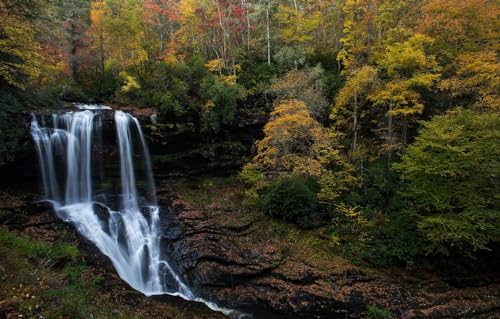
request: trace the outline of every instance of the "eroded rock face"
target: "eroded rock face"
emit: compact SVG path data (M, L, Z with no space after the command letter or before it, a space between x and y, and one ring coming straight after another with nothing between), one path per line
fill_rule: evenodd
M263 243L259 248L247 244L249 232L254 231L252 223L229 227L218 224L210 218L209 213L196 209L187 202L176 199L171 202L172 209L168 223L171 230L164 240L170 254L178 265L178 270L190 286L205 298L219 303L225 306L243 309L255 313L255 318L279 318L280 313L283 317L326 318L364 318L369 304L390 310L392 318L493 318L500 313L500 284L496 283L483 287L455 288L442 283L436 288L436 283L423 282L418 286L406 287L395 278L382 278L378 275L371 275L344 261L342 266L322 270L292 256L286 256L273 245Z

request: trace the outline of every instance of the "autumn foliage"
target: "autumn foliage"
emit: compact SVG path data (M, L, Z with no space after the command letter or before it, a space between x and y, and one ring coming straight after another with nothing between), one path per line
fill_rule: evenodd
M498 211L499 175L492 159L498 144L495 127L499 108L500 67L499 62L500 6L496 0L328 0L322 1L300 0L70 0L66 1L12 0L0 2L0 164L12 157L20 138L19 130L11 127L12 119L30 108L47 107L63 101L104 102L153 109L158 115L150 138L164 146L167 136L183 136L187 131L196 135L206 149L235 142L233 133L250 126L261 134L252 153L240 154L239 163L248 158L241 175L248 187L247 201L255 203L266 198L273 209L285 198L278 194L305 192L303 210L287 220L292 223L310 213L322 224L329 224L328 235L335 247L353 247L349 253L371 262L385 260L406 262L418 255L446 253L462 255L498 249ZM313 179L318 187L305 187L302 181ZM409 238L396 233L399 228L408 230ZM464 202L476 203L473 208Z

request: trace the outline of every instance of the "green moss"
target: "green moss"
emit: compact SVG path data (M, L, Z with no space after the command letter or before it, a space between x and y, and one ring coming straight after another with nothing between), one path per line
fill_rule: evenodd
M372 305L370 306L368 306L366 314L368 319L386 319L390 318L390 311L386 309L382 308L377 307L379 306Z
M52 245L33 240L25 236L17 235L15 233L3 230L0 229L0 245L10 250L18 251L22 257L30 259L31 261L38 262L50 259L55 260L65 258L74 261L80 255L77 247L73 245L61 242L56 243Z

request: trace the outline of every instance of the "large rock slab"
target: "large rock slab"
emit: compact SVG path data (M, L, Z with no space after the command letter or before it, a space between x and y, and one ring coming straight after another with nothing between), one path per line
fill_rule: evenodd
M500 283L494 283L480 287L454 287L442 282L420 282L416 285L409 285L396 278L388 278L371 271L365 271L344 260L340 262L343 266L321 269L295 256L284 256L278 247L265 241L258 247L248 245L249 235L256 226L251 222L237 226L227 227L214 220L208 212L196 208L186 201L175 199L170 203L172 209L169 213L169 235L165 237L165 244L180 273L187 283L203 297L227 307L245 309L255 313L255 318L278 318L280 314L285 317L320 318L365 318L368 305L389 310L392 318L496 318L500 313Z

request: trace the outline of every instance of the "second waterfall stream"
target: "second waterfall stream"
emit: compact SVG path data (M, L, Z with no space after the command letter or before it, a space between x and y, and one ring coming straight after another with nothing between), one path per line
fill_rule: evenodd
M161 243L160 210L156 200L155 188L148 148L138 120L131 115L121 111L114 111L114 119L120 166L120 180L121 188L117 194L97 193L93 181L103 154L94 150L102 134L102 115L110 109L93 105L86 107L81 105L79 111L52 114L49 118L33 116L31 124L31 132L39 159L46 200L52 204L57 215L64 220L73 224L81 234L96 245L102 253L109 257L121 278L134 288L148 296L166 294L178 296L185 299L204 303L213 310L220 311L234 318L245 316L236 311L219 307L215 304L201 299L187 286L162 254ZM138 188L137 172L141 172L141 188Z

